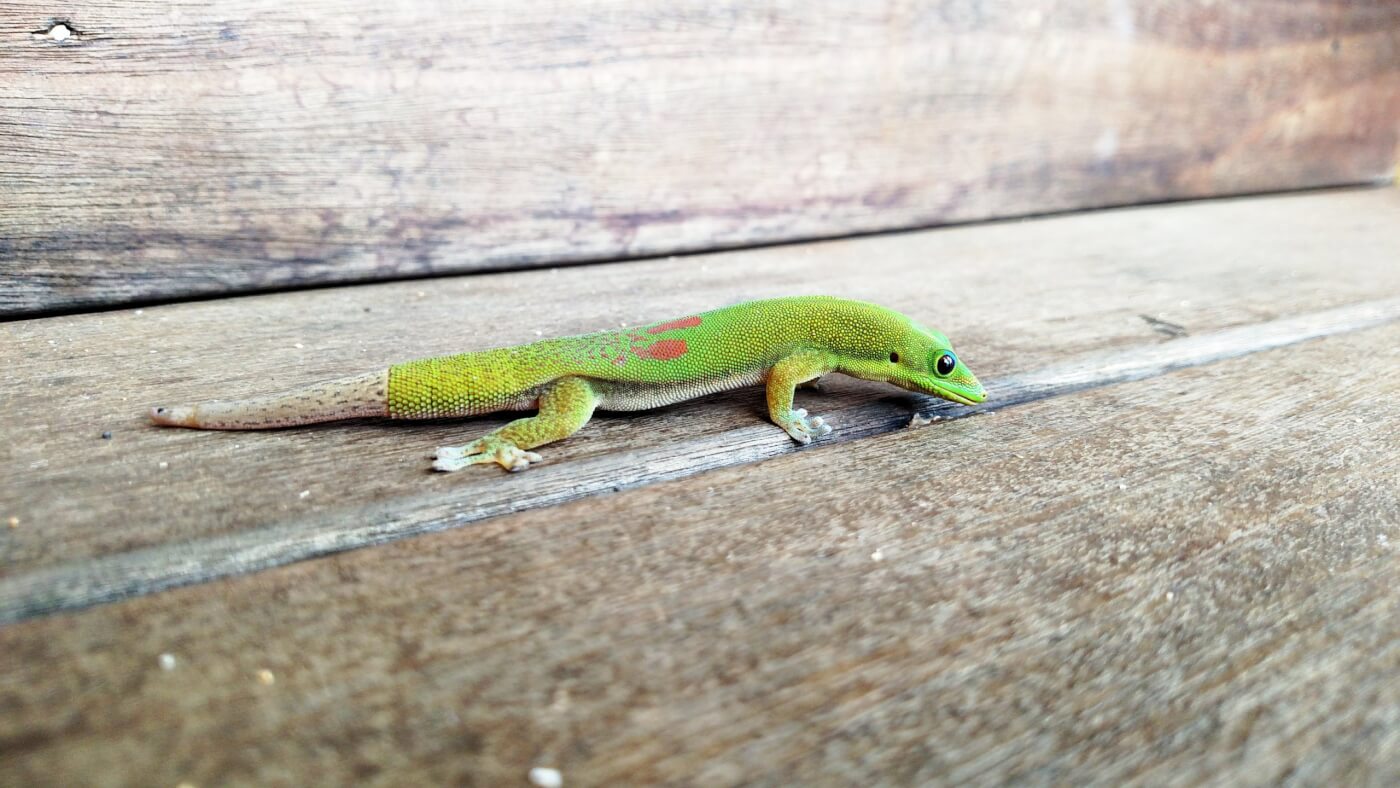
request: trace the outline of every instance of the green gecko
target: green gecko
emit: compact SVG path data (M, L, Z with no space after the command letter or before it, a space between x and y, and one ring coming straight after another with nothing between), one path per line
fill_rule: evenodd
M753 301L647 326L535 342L525 345L410 361L387 369L258 398L153 408L150 415L156 424L205 429L265 429L360 417L419 419L469 416L508 410L538 410L536 415L514 421L463 446L438 448L432 468L452 472L473 464L494 462L514 472L541 460L532 449L563 439L583 428L596 409L623 411L645 410L743 386L765 384L769 418L802 445L831 432L830 424L793 407L795 389L833 371L972 406L987 398L983 387L955 354L947 337L897 312L869 303L824 296L802 296Z

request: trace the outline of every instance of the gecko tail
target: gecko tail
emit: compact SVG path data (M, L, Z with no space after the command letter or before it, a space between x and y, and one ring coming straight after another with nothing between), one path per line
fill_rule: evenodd
M272 395L232 401L212 401L195 404L151 408L150 419L158 425L200 429L237 430L268 429L355 418L387 416L388 412L387 401L388 369L361 375L329 381Z

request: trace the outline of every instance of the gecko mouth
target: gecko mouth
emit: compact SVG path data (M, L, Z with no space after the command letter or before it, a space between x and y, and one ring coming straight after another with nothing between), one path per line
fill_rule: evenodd
M910 391L933 396L956 403L969 406L978 404L988 399L984 388L975 378L970 381L971 385L962 385L963 381L935 377L931 375L917 375L871 378L888 382Z
M932 383L929 388L929 393L944 399L960 404L972 406L985 401L986 393L983 387L979 384L974 388L956 387L940 381Z

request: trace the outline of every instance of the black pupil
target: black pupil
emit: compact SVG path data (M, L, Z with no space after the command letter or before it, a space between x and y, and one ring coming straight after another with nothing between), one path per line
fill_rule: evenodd
M953 356L949 354L945 354L940 356L937 361L936 368L937 372L942 375L948 375L955 369L956 362Z

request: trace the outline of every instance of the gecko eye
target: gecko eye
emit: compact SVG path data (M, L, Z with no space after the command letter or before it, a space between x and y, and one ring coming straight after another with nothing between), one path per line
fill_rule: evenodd
M952 373L956 367L957 363L956 357L950 352L945 352L939 356L935 363L935 370L938 375L942 376L946 376Z
M900 358L899 354L896 352L891 352L889 356L889 361L892 363L898 363Z

